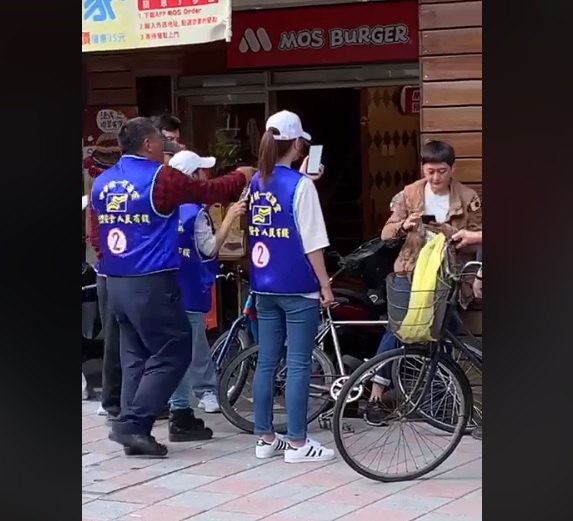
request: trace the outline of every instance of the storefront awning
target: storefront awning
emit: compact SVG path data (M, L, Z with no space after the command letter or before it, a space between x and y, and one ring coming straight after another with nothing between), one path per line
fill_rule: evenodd
M125 50L187 45L223 40L229 41L231 34L231 0L82 0L82 52L123 51Z

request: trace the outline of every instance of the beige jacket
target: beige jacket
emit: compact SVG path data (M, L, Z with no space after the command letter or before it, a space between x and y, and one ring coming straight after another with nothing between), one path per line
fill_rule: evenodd
M424 198L426 181L421 179L405 187L400 197L393 201L393 213L382 229L381 238L387 240L405 237L405 241L394 266L395 273L412 273L418 256L424 244L424 231L422 227L406 233L401 226L411 213L424 213ZM460 229L466 229L472 231L478 231L482 229L482 210L481 201L477 193L472 189L453 179L450 186L450 208L446 218L446 222L430 229L436 232L443 232L447 238ZM455 263L462 263L475 259L475 251L470 247L468 250L459 250L456 256Z

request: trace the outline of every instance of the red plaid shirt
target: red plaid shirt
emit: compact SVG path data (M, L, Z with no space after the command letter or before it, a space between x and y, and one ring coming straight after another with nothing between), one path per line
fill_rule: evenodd
M245 186L246 179L243 173L236 171L223 177L208 181L197 181L177 170L164 165L156 177L153 189L152 198L155 209L160 213L167 215L183 204L189 203L206 204L225 203L233 197L238 197ZM94 250L97 258L101 261L102 253L99 244L98 223L97 214L89 204L87 241ZM96 177L103 171L96 168L89 170L90 177Z

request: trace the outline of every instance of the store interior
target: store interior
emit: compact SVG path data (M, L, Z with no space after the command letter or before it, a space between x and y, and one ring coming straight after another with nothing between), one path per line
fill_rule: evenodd
M360 90L352 88L293 90L276 92L276 110L291 110L301 117L305 130L311 134L313 144L323 145L322 163L326 166L324 176L317 184L332 248L344 254L356 248L362 241L362 177L360 127Z
M267 98L263 95L259 101L237 96L235 102L192 103L190 96L178 98L178 113L182 118L184 128L183 135L192 136L188 145L199 153L215 155L218 159L217 175L225 173L232 164L256 164L258 144L264 129L266 113L284 109L291 110L300 115L303 125L312 136L314 144L323 145L323 162L326 174L317 184L333 249L344 255L363 242L378 235L383 224L389 215L389 205L393 196L418 177L419 114L404 114L400 104L400 94L404 85L384 85L377 87L297 88L270 91Z

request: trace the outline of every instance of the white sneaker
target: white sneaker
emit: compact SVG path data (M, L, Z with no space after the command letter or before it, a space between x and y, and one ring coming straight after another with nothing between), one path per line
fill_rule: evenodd
M280 435L276 434L273 442L269 443L261 439L258 440L256 446L256 457L260 459L266 459L281 455L288 445L287 441Z
M220 408L219 403L217 397L214 392L210 391L204 394L198 404L199 408L204 410L207 413L216 413L220 412Z
M99 416L107 416L107 411L100 405L98 409L96 414Z
M335 457L335 452L331 449L324 447L320 443L309 438L307 440L304 446L296 448L289 444L284 453L284 458L286 463L296 463L319 462L331 460Z

